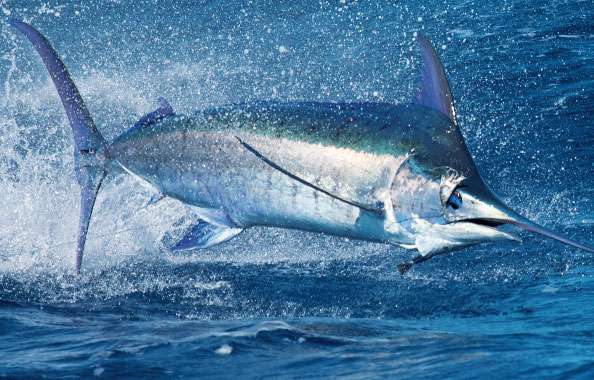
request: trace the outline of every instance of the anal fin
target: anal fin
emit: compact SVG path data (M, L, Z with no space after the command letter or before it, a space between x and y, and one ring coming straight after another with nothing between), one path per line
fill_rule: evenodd
M213 224L217 226L232 228L236 228L237 227L232 221L229 216L224 210L215 208L204 208L192 205L187 204L186 206L201 220L205 221L210 224Z
M209 223L203 220L199 219L197 224L195 224L192 228L175 246L171 248L172 252L197 249L207 248L231 239L243 231L243 228L237 228L221 226Z

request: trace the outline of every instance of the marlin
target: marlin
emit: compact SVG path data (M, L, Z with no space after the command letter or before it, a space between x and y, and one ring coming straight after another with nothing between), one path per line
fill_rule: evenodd
M397 266L402 274L413 265L439 254L490 241L520 240L517 236L500 228L507 224L540 234L589 252L594 252L593 248L561 236L525 218L504 204L481 178L458 127L453 99L444 69L431 43L422 34L418 35L423 64L419 90L412 104L294 102L290 103L247 103L214 107L186 115L175 114L170 105L161 97L159 109L144 116L110 144L101 136L65 66L51 45L41 33L23 21L8 21L26 36L40 55L57 89L73 132L76 177L81 189L80 214L75 269L80 272L86 237L96 196L109 169L119 167L158 191L161 196L174 198L184 203L198 215L198 221L171 250L175 251L205 248L227 241L251 226L275 226L391 244L418 251L418 257Z

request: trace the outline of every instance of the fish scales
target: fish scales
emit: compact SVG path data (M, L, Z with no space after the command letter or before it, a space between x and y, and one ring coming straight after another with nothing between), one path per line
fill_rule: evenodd
M376 114L358 115L358 110L326 106L320 108L312 104L278 105L250 105L205 111L188 117L171 117L130 133L115 141L110 150L120 164L150 183L163 193L202 208L223 210L235 226L267 225L302 229L380 241L404 239L408 231L392 228L388 234L385 229L386 217L362 216L365 211L318 192L309 187L299 183L265 163L238 142L238 137L290 172L322 188L327 189L340 196L364 204L383 204L391 214L390 188L397 170L407 157L406 152L396 155L374 151L378 144L360 131L361 126L354 123L355 117L365 122L366 127L379 129L390 115L388 105L374 105L380 111ZM376 139L386 139L379 132ZM275 127L282 124L282 132ZM343 141L336 146L332 141ZM160 162L156 171L154 162ZM393 145L393 151L401 147Z

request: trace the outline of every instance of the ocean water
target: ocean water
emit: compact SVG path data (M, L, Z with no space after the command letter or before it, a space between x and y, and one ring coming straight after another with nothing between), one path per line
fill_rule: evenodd
M594 370L594 255L525 232L523 243L491 243L436 257L401 276L395 267L416 253L384 245L279 229L253 228L227 243L206 250L174 255L167 250L192 221L192 215L177 201L165 200L146 206L153 194L122 173L110 174L96 203L81 276L73 275L79 192L73 172L71 133L59 99L39 57L23 36L3 22L0 27L0 280L0 378L158 378L267 379L346 378L350 379L593 378ZM537 222L578 241L594 245L594 8L591 1L426 1L422 2L324 1L199 1L176 4L166 1L0 1L0 14L29 22L47 36L67 65L98 127L108 140L115 138L165 97L180 114L215 105L256 100L407 103L414 96L420 71L420 54L413 35L420 30L434 43L445 66L456 102L459 124L483 177L507 204Z

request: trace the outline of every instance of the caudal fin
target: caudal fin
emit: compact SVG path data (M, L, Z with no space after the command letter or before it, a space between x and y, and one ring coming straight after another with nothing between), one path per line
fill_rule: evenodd
M8 20L9 24L16 28L24 34L34 46L44 63L54 83L60 97L73 132L75 145L74 157L76 177L81 189L81 208L79 222L79 230L76 257L76 272L79 273L89 224L97 193L106 174L106 160L104 153L107 143L97 129L82 98L63 63L51 45L41 33L31 26L21 21L15 20Z

